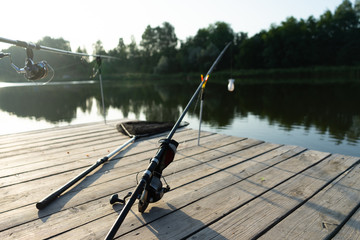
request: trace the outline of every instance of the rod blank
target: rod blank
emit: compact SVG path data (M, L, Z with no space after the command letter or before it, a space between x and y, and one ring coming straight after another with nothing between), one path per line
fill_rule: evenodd
M97 57L111 59L118 59L120 58L104 55L94 55L83 53L78 53L60 49L44 46L30 42L28 42L17 40L13 40L1 37L0 38L0 42L2 42L14 45L20 47L33 49L56 53L66 55L70 55L82 57Z

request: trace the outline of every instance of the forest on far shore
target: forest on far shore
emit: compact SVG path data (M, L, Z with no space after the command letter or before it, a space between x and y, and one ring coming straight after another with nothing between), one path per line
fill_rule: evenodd
M148 24L138 45L133 37L131 44L125 44L121 37L113 50L105 51L100 40L93 44L94 54L109 55L119 58L118 60L104 61L103 72L110 76L133 73L140 74L167 74L190 73L204 73L209 67L226 44L232 42L231 46L218 66L217 71L232 72L251 76L268 72L279 73L288 73L289 77L293 73L317 71L329 69L351 70L356 77L360 77L360 0L356 0L354 5L348 0L344 0L333 12L327 10L318 18L311 16L306 19L287 18L279 25L271 25L268 30L264 30L250 37L245 32L234 32L230 25L224 22L217 22L198 30L195 36L189 37L185 40L179 40L176 35L175 29L170 23L165 22L160 26L153 27ZM87 79L91 74L94 63L87 58L82 58L39 51L35 51L35 61L45 60L56 70L56 78ZM61 38L55 39L47 36L36 43L41 45L71 51L70 42ZM6 59L0 59L0 80L12 81L17 75ZM23 66L26 55L24 49L13 46L1 51L10 53L15 64ZM86 52L86 50L79 48L75 52Z

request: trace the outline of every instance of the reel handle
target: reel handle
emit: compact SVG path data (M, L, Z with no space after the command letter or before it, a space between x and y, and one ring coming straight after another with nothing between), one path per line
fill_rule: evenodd
M132 194L132 192L128 192L126 196L122 199L121 200L118 196L118 194L113 194L110 198L110 204L112 205L118 203L120 203L125 204L126 202L126 198L130 197Z

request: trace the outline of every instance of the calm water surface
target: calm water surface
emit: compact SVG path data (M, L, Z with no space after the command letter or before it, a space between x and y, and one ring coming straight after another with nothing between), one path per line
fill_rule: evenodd
M360 156L360 84L329 84L325 85L311 84L237 84L234 93L227 92L226 79L223 84L208 83L206 89L206 96L204 106L202 130L227 134L242 137L254 138L275 143L297 145L317 150L348 155ZM99 83L95 81L82 82L61 83L42 86L30 84L8 84L0 83L0 119L1 123L0 134L5 134L52 127L99 121L103 121L103 115ZM189 81L177 82L142 81L124 82L104 81L104 87L106 120L125 118L147 120L169 121L177 119L198 85ZM191 128L197 129L199 122L199 104L193 104L184 120L190 123Z

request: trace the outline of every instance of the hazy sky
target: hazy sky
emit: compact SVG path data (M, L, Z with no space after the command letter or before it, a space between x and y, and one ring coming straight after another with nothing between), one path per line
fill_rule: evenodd
M235 32L246 32L251 36L263 29L268 30L271 24L279 24L290 16L306 19L312 14L316 19L327 10L334 11L337 6L341 4L342 0L233 0L180 0L176 1L166 0L96 0L64 0L58 1L16 0L14 1L1 1L0 6L1 12L0 37L16 40L31 41L35 42L45 36L49 36L55 38L62 37L70 42L73 50L80 46L88 48L88 53L92 53L92 44L98 40L102 41L106 50L116 48L119 38L123 37L126 44L130 43L131 35L138 43L147 25L154 27L159 26L166 21L174 26L177 37L182 40L195 35L198 29L205 28L219 20L229 23ZM7 48L9 44L0 44L0 49ZM353 4L355 0L350 0Z

